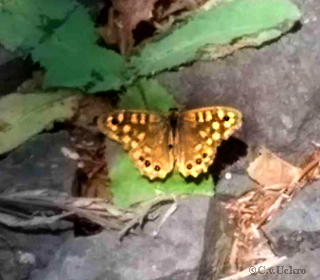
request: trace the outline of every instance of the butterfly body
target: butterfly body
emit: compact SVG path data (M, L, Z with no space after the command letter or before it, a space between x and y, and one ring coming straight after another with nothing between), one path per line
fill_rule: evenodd
M228 107L218 106L180 112L174 109L165 114L154 112L135 110L117 110L102 116L98 120L98 126L100 130L110 138L121 144L142 174L152 180L156 178L164 178L176 168L182 175L186 177L190 175L196 177L203 172L207 172L208 168L213 162L217 148L223 140L227 139L235 130L241 126L241 114L238 110Z

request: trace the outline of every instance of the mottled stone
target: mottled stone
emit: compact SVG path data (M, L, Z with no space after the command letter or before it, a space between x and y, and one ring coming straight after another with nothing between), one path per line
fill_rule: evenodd
M293 200L286 205L263 229L266 235L272 243L275 250L281 255L293 255L301 251L312 251L320 248L320 221L319 217L320 209L320 182L318 181L311 185L307 186L295 196Z
M76 177L77 162L63 155L60 149L64 147L71 149L68 132L59 132L57 133L46 133L32 138L12 152L4 159L0 163L0 194L3 193L41 189L47 189L65 192L72 195Z
M119 245L118 238L118 233L111 231L105 231L97 235L88 237L79 237L63 245L56 253L55 261L46 269L40 273L33 274L31 279L44 279L48 280L67 279L75 279L79 280L83 279L108 279L117 280L133 279L137 280L168 279L189 279L190 275L198 275L197 270L201 260L204 248L204 233L210 197L195 197L185 200L179 201L177 210L164 224L157 238L151 236L159 221L148 223L145 228L144 233L137 235L130 235L124 238L123 242Z

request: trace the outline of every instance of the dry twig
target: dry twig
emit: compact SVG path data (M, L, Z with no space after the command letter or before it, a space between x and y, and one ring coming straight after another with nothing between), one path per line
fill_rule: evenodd
M271 251L261 254L258 253L263 246L262 241L265 237L261 232L261 227L277 213L283 206L287 202L291 200L298 191L307 185L308 181L317 179L314 169L319 168L320 156L316 157L302 169L298 169L281 160L274 155L267 151L263 150L261 156L254 163L254 167L250 166L248 171L253 177L256 182L260 183L255 188L236 200L232 201L226 206L229 210L230 216L235 223L238 229L230 258L230 265L234 271L238 271L255 264L260 261L267 261L274 256ZM226 279L240 279L232 277L244 277L242 272ZM261 185L260 181L265 183ZM275 174L278 170L279 174Z
M138 225L142 226L147 220L152 220L151 215L157 211L162 205L174 202L176 203L176 198L171 195L157 197L149 201L136 204L135 207L126 210L118 208L104 199L96 198L77 198L64 195L43 190L44 191L29 191L0 196L1 207L7 211L0 211L0 223L12 228L35 229L46 228L59 220L65 219L72 220L79 218L84 218L92 223L97 224L106 229L120 230L119 236L120 240L133 228ZM171 215L174 211L166 214L160 224L159 230L166 218ZM19 215L21 211L28 214Z

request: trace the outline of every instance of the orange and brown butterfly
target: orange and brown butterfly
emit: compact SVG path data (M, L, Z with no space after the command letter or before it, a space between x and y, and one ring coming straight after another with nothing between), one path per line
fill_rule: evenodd
M182 175L186 177L190 175L196 177L203 172L207 172L208 168L213 162L217 148L220 144L222 140L228 139L232 133L242 125L242 116L241 112L231 107L216 106L180 112L175 109L171 109L167 114L137 110L117 110L101 116L98 120L98 126L100 130L110 138L121 144L135 164L141 174L146 176L152 180L156 178L164 178L176 168Z

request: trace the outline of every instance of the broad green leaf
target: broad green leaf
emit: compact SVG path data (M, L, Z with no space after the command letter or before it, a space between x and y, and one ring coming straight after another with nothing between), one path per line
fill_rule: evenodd
M63 24L69 15L78 5L75 1L57 0L53 1L33 0L2 0L0 3L0 42L5 48L11 51L21 51L25 54L36 46L50 34L54 29Z
M77 109L80 94L73 95L65 91L60 91L55 93L18 94L14 93L1 98L0 101L0 154L7 152L15 148L33 136L54 123L54 121L63 121L72 117Z
M109 175L111 179L111 189L114 203L121 208L126 208L135 203L147 200L158 195L167 194L179 195L184 194L213 195L213 182L212 177L205 178L199 182L193 181L188 182L177 172L175 172L163 181L158 181L150 182L146 177L142 177L140 173L133 165L125 152L119 151L117 154L116 159L109 168Z
M118 54L113 51L99 47L96 43L98 39L93 22L85 8L73 0L25 0L21 1L13 0L5 0L0 2L0 43L4 45L8 50L15 51L20 51L21 54L26 55L31 51L32 57L34 61L39 61L41 65L47 70L45 80L45 87L75 87L82 88L90 92L103 91L113 89L117 89L124 84L130 82L130 77L125 80L123 72L125 66L123 58Z
M18 51L25 55L31 51L32 58L40 63L47 71L45 82L46 87L79 87L91 93L100 91L117 90L122 86L127 86L139 77L151 75L198 59L212 59L225 56L240 48L247 46L256 46L275 38L288 31L301 16L300 11L288 0L244 0L220 1L218 5L207 8L201 8L179 24L171 33L162 34L144 47L137 56L133 56L127 60L116 52L98 46L94 24L86 9L74 0L26 0L22 1L14 0L3 0L0 4L0 41L7 49Z
M56 30L54 34L47 40L32 51L32 56L35 61L40 61L47 71L46 74L45 86L81 87L90 91L95 91L117 89L123 84L122 75L124 65L123 58L118 54L113 51L104 49L100 47L96 44L97 39L93 24L87 12L84 8L77 8L69 17L65 24Z
M136 75L146 75L174 67L181 64L201 58L204 54L204 50L210 47L210 51L205 51L206 58L215 58L223 56L233 52L237 48L253 45L255 46L279 36L290 29L295 21L299 19L301 15L297 7L288 0L236 0L232 1L224 1L216 7L212 7L209 11L200 11L193 16L186 24L176 30L168 36L158 41L148 44L141 52L140 56L132 57L131 62L131 67L136 70ZM242 42L233 46L238 41Z
M168 112L169 109L175 107L175 102L174 97L167 92L156 80L150 79L149 80L144 78L139 80L135 84L128 88L125 92L121 97L121 101L119 103L119 108L128 109L142 109L151 111Z

